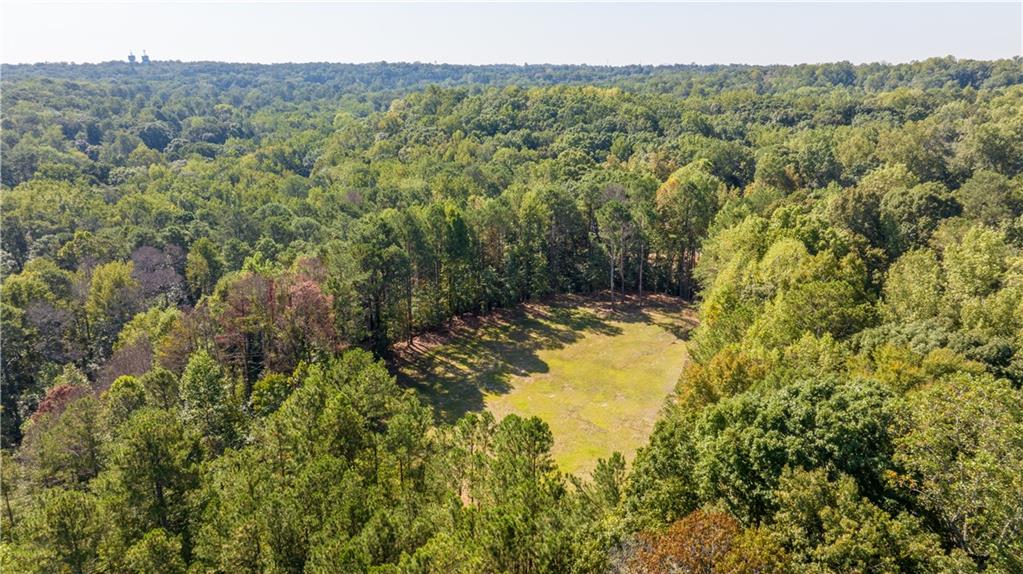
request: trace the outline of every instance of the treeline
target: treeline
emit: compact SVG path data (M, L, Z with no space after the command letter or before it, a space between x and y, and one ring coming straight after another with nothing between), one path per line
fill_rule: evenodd
M122 166L140 142L172 159L251 151L251 144L284 129L327 130L338 110L360 115L387 110L393 99L428 88L472 85L472 92L515 86L587 85L619 88L632 93L708 98L725 108L773 101L752 96L785 94L809 107L824 104L812 91L835 92L833 106L850 97L845 92L876 94L898 90L964 90L995 89L1023 82L1020 59L990 62L945 58L898 65L845 63L792 66L636 66L614 67L584 66L464 66L417 64L285 64L271 65L163 62L133 65L123 62L78 65L64 64L3 65L4 185L12 186L31 177L41 164L74 166L106 184L113 168ZM827 124L848 123L850 115L826 119ZM784 115L790 101L773 112ZM728 99L714 97L730 92Z
M27 261L5 279L7 338L22 342L18 353L6 355L6 439L17 443L22 423L45 397L46 382L63 365L71 362L103 388L119 376L143 374L156 362L180 373L190 352L212 344L217 358L245 380L245 401L253 384L266 372L289 372L300 362L325 357L347 345L366 345L385 355L390 345L439 326L459 314L476 313L565 292L585 293L605 289L692 295L695 285L692 274L698 242L727 186L709 172L708 162L695 162L676 171L658 188L656 178L615 170L586 177L568 186L540 182L491 197L428 199L410 206L367 209L362 199L350 203L361 215L346 214L344 202L307 195L328 213L299 216L282 202L265 203L251 214L250 227L239 224L229 204L216 199L196 212L217 220L175 224L192 216L157 193L127 194L112 206L89 190L59 182L33 181L8 192L8 230L24 230ZM49 221L40 217L40 201L66 211ZM107 219L90 231L74 213ZM160 178L174 186L190 179L166 170ZM213 165L199 165L211 183L222 176ZM181 249L196 228L209 233ZM69 231L52 233L62 220Z
M568 570L579 560L573 547L592 514L611 503L623 469L620 459L606 469L609 493L580 485L594 500L587 502L570 495L567 480L556 471L550 453L552 437L543 422L510 416L497 425L489 414L470 415L451 428L435 428L431 413L410 390L400 390L382 364L363 351L350 351L339 358L300 367L291 375L268 378L256 390L254 410L247 413L227 391L228 375L208 353L194 353L181 377L157 368L140 378L122 376L98 399L88 391L86 380L68 370L61 377L78 395L33 424L19 465L5 459L5 484L34 488L33 501L15 513L7 506L14 533L5 540L4 567L26 572L182 572L193 570L219 572L293 571L346 572L367 570L492 571Z
M1023 487L1023 94L1020 62L929 61L910 65L637 70L635 78L614 75L615 68L556 68L566 74L607 73L608 86L425 88L402 97L330 83L329 65L278 67L155 63L130 73L124 64L4 69L3 270L3 564L14 571L127 572L239 571L574 572L1019 572ZM648 445L628 470L622 457L601 461L591 478L562 476L552 464L550 432L540 420L473 415L443 426L366 351L385 358L391 345L466 313L478 313L561 292L666 293L699 299L701 324L692 340L693 356ZM415 68L370 65L345 74L408 74L395 91L415 86ZM502 78L505 68L469 69ZM537 70L509 67L527 79Z
M685 367L674 398L633 466L626 509L649 525L674 524L666 531L651 535L651 561L683 560L692 551L678 546L706 528L746 551L756 550L764 571L853 571L918 572L1020 572L1023 543L1019 506L1023 465L1023 273L1019 229L1023 187L1003 175L980 171L952 194L931 182L920 183L901 166L888 166L867 174L856 186L762 211L740 198L718 214L719 230L706 241L695 273L707 287L700 308L701 323L694 337L695 362ZM709 562L722 569L731 560L723 553Z
M903 86L926 88L960 87L993 88L1019 83L1019 59L991 61L967 60L945 57L903 64L876 63L855 65L848 62L795 65L699 65L693 64L605 66L583 65L525 64L468 65L386 62L360 64L319 63L287 64L249 64L214 62L155 61L133 65L126 61L114 61L97 64L50 63L2 65L3 77L13 80L32 78L102 81L114 79L121 81L139 77L152 81L177 83L198 80L220 86L261 87L287 81L293 87L308 83L321 96L347 92L385 92L393 90L415 91L431 86L452 86L470 84L485 86L572 84L606 86L612 85L687 95L694 89L724 90L756 87L770 92L796 89L808 86L821 87L852 86L873 90L885 90Z

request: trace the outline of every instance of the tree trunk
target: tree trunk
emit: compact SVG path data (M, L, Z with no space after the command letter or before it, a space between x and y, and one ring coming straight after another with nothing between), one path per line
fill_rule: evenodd
M10 492L9 494L10 485L4 485L3 490L3 495L5 506L6 513L8 518L8 531L15 527L15 521L10 502Z
M611 260L609 280L610 278L610 289L611 305L613 308L615 303L614 280L614 267L613 258Z
M164 529L168 529L168 525L166 517L166 513L167 511L163 485L160 480L156 480L154 484L154 495L158 506L160 510L159 519L160 526Z
M624 263L625 249L623 248L619 255L618 274L619 272L619 283L621 287L621 292L622 298L624 301L625 290Z
M641 299L643 296L643 270L645 261L644 252L644 248L641 243L639 247L638 268L638 294Z
M406 326L407 344L411 347L413 339L413 301L414 279L413 275L410 270L407 287L406 310Z

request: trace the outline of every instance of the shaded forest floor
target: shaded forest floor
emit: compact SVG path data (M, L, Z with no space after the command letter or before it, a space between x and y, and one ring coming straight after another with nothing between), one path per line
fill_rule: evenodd
M637 447L644 445L666 396L670 393L688 356L686 342L690 330L696 326L695 312L679 299L663 296L630 297L612 309L605 297L563 296L549 302L525 304L482 317L459 318L447 331L425 335L396 348L392 367L403 385L416 389L444 422L452 422L467 412L488 409L499 419L510 413L543 418L550 426L555 438L553 453L562 470L573 473L589 473L598 459L620 450L629 460Z

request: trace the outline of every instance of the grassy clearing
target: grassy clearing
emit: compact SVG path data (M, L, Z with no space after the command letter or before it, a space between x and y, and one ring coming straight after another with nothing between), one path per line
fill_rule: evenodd
M549 424L555 438L554 455L564 472L588 473L598 459L618 450L629 457L646 441L663 401L672 389L687 358L686 341L688 331L695 325L693 312L676 299L651 295L642 300L632 299L612 310L605 302L579 297L564 297L550 303L525 305L489 316L460 321L449 332L418 338L411 346L398 349L395 369L401 382L418 390L423 398L433 405L441 419L451 422L467 412L488 408L498 419L510 413L540 417Z

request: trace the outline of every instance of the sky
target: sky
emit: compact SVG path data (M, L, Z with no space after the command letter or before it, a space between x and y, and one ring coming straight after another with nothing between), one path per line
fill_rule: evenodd
M392 2L378 3L298 2L27 2L23 0L3 0L0 5L1 59L5 64L50 61L93 62L125 59L130 51L147 53L154 60L257 62L345 62L410 61L467 64L506 63L624 65L628 64L717 63L782 64L830 62L904 62L936 56L983 59L1007 58L1023 54L1023 2L977 3L851 3L835 2L671 3L609 2L515 3Z

